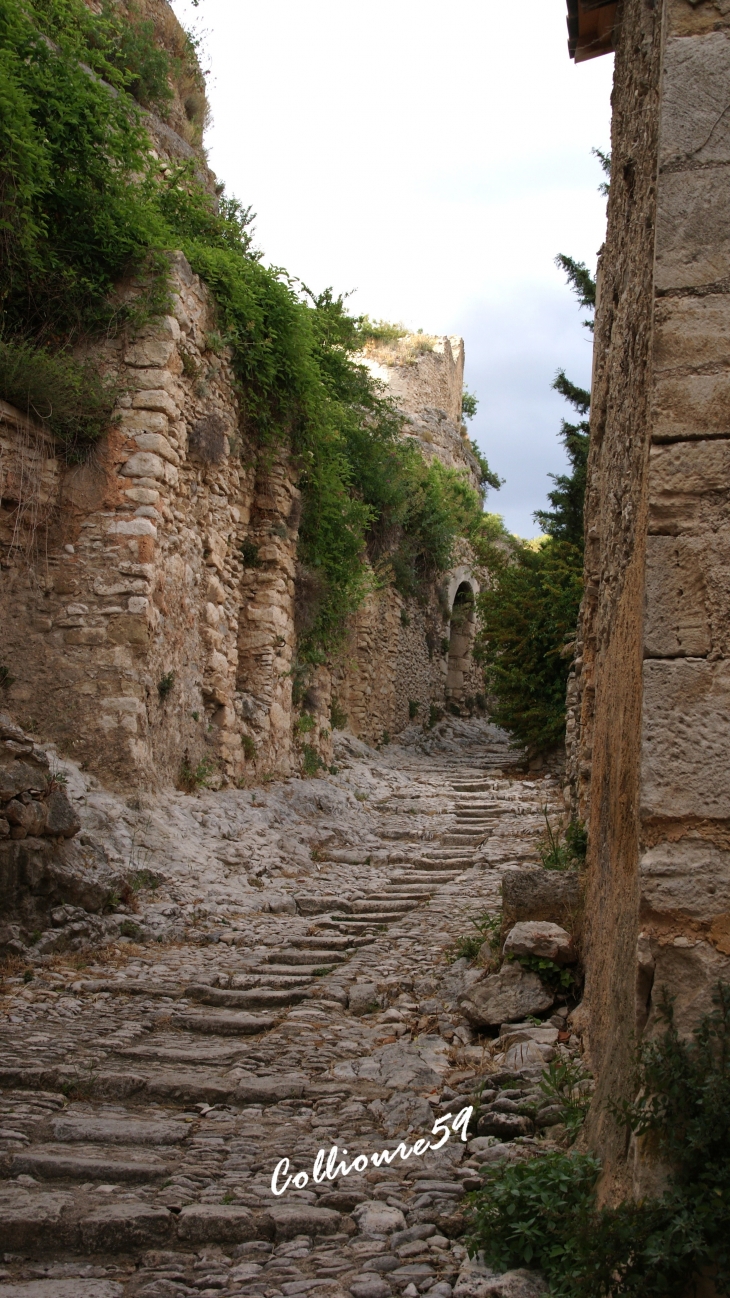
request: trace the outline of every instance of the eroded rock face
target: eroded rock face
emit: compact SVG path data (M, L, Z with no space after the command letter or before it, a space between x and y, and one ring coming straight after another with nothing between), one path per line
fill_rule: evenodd
M521 968L519 964L508 962L495 974L488 976L483 982L475 984L461 1002L461 1008L470 1022L477 1026L495 1026L502 1023L518 1021L529 1015L537 1015L544 1012L552 1006L554 998L536 974Z
M538 867L507 872L504 877L502 887L504 919L510 925L527 920L533 921L538 920L558 925L566 924L574 932L574 927L571 920L579 910L581 898L581 885L579 876L576 872L547 871Z
M510 954L514 956L531 955L565 965L574 963L578 957L572 938L568 932L559 925L544 921L526 921L515 924L508 934L503 947L505 955Z

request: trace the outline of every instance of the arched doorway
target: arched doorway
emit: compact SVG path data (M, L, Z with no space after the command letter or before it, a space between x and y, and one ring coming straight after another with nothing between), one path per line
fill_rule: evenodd
M462 580L456 589L451 611L450 633L446 688L446 697L448 701L459 702L463 699L465 677L469 671L471 650L475 628L475 592L470 581Z

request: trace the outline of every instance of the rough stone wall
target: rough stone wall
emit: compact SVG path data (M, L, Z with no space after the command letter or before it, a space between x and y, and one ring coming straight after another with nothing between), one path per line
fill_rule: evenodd
M599 1077L589 1136L607 1161L606 1194L649 1185L653 1174L635 1149L625 1162L624 1137L607 1114L605 1100L628 1093L633 1030L652 1032L660 987L676 996L676 1022L687 1032L710 1006L713 984L730 976L730 813L726 776L730 747L727 615L728 569L727 529L730 440L726 395L730 362L730 271L726 213L730 199L730 131L725 124L730 64L730 6L722 1L665 0L664 6L640 0L621 6L614 91L613 155L608 234L600 265L586 524L586 587L575 674L571 683L569 727L578 809L589 821L586 951L586 1000L591 1060Z
M261 466L238 434L238 411L228 362L208 348L214 320L208 294L181 255L173 257L173 313L132 340L112 339L99 351L99 365L116 374L123 390L112 429L83 466L60 466L41 431L5 409L1 530L4 552L0 598L3 664L14 680L5 693L21 722L51 738L90 769L120 785L154 787L214 766L228 780L238 781L247 773L242 734L251 736L262 769L287 770L290 743L289 686L283 679L292 657L293 557L297 534L287 529L297 492L286 465ZM256 569L246 569L243 541L254 546Z
M461 628L451 627L450 618L459 585L467 584L476 596L484 580L467 542L457 543L453 567L433 591L426 603L403 599L392 587L375 591L354 615L345 652L332 677L331 690L359 738L377 742L384 734L397 735L412 721L426 722L432 703L442 709L450 700L455 706L483 692L483 675L470 656L476 627L473 618ZM418 352L419 335L412 335L362 357L375 378L382 382L404 417L403 436L414 439L421 454L466 473L475 489L479 482L478 469L461 424L464 359L463 339L444 337L432 340L429 350Z

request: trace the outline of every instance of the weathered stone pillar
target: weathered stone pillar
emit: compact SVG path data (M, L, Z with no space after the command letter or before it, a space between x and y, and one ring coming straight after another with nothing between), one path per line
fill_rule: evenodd
M608 1164L607 1194L628 1189L625 1136L608 1114L604 1101L628 1093L635 1032L653 1029L660 987L675 995L678 1026L687 1031L710 1006L713 984L730 974L730 447L730 6L724 0L626 0L618 15L608 235L601 262L586 520L586 580L580 673L580 806L589 819L586 958L590 1053L599 1081L590 1134Z

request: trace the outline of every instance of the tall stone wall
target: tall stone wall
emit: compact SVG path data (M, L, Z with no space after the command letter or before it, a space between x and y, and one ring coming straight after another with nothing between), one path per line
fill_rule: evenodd
M590 1057L599 1078L589 1134L607 1160L606 1194L645 1188L651 1175L634 1149L627 1164L624 1135L609 1116L605 1100L629 1094L634 1033L653 1032L661 987L676 997L677 1023L686 1032L711 1005L712 988L719 978L730 980L730 818L726 772L730 755L727 618L730 423L726 393L730 372L730 252L726 212L730 199L730 129L724 125L730 72L730 10L721 0L626 1L618 14L608 233L600 264L586 517L586 586L569 721L578 810L589 822L586 947Z

